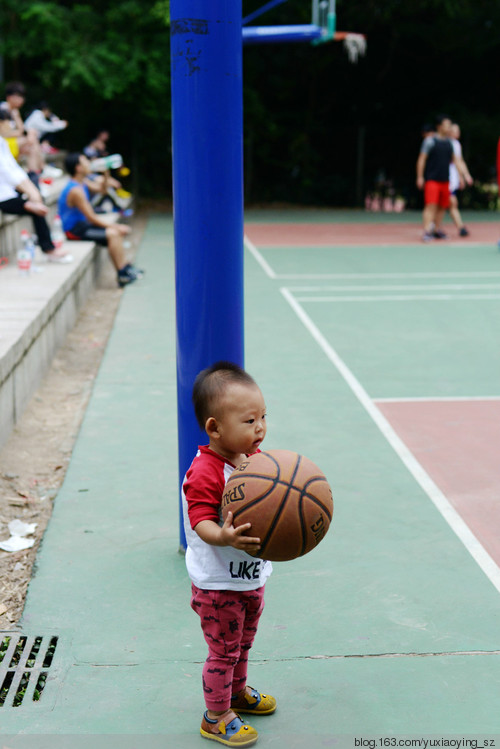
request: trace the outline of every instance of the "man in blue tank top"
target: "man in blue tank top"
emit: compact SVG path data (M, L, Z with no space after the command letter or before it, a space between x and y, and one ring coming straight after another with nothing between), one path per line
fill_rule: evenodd
M117 279L120 287L132 283L142 276L143 272L126 261L123 241L123 237L130 233L130 227L123 224L110 224L102 217L94 211L90 202L90 193L85 183L86 179L91 172L91 164L88 158L80 153L72 153L67 156L65 163L66 169L71 178L61 194L58 203L58 209L66 237L71 240L85 240L92 241L107 247L112 262L117 272Z

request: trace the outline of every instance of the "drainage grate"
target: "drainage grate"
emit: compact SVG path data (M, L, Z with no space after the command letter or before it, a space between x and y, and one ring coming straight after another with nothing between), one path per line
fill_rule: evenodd
M0 634L0 707L18 707L29 702L36 702L40 700L48 677L48 671L52 664L58 640L58 636L28 636L14 632L5 632Z

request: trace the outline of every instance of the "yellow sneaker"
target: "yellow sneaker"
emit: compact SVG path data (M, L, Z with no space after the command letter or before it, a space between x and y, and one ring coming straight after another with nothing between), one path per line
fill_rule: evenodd
M213 721L207 717L207 712L204 713L200 730L201 736L207 739L216 741L230 747L246 747L255 743L258 738L258 732L252 727L244 723L242 719L231 709L220 717L218 721Z
M232 698L231 703L231 707L237 712L259 715L266 715L274 713L277 706L276 699L272 696L259 693L258 691L248 686Z

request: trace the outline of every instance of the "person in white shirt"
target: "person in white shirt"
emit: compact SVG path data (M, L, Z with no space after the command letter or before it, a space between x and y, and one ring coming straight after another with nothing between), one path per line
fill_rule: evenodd
M458 198L458 191L464 187L464 183L471 185L473 181L462 155L462 149L459 138L461 134L459 125L453 122L450 131L450 136L456 160L462 165L461 174L454 161L450 165L449 178L450 200L450 204L449 209L450 215L458 230L461 237L469 236L469 231L465 226L459 209Z
M9 135L4 134L4 138L8 139L9 145L15 158L21 155L26 156L28 174L37 185L38 176L44 168L44 159L36 132L26 128L20 113L21 108L25 101L25 86L20 82L12 82L5 85L5 101L0 103L0 109L8 113L10 121L10 131Z
M27 130L33 130L37 133L39 141L42 143L42 149L44 147L47 140L48 152L54 152L51 136L65 129L68 125L67 121L61 119L52 112L50 105L46 102L41 102L38 108L34 110L25 120L24 125Z
M45 217L49 212L37 187L15 160L7 143L2 134L10 128L9 116L4 112L0 111L0 211L8 214L23 215L31 215L40 248L46 255L48 260L55 262L71 262L72 258L62 249L56 249L52 241L50 230Z

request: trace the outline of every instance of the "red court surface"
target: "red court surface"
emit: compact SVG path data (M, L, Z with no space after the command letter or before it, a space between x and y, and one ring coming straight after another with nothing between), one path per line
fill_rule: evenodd
M296 246L324 246L358 244L381 245L393 244L397 245L421 242L422 228L421 223L330 223L246 223L245 233L249 240L257 246L281 246L285 247ZM446 244L491 243L496 244L500 236L500 222L478 222L469 225L470 237L460 238L455 227L447 224L444 227L449 239L435 241L441 245Z
M500 565L500 400L407 401L377 402L378 407L419 462L454 507L495 562Z

